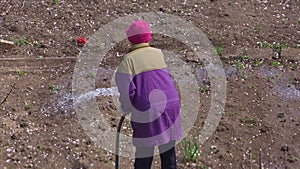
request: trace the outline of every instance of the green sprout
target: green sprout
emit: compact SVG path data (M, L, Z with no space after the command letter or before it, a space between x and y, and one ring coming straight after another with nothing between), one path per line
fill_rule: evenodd
M239 121L242 123L248 124L248 126L257 126L257 119L256 118L242 117L244 118L240 118Z
M89 78L94 78L96 76L92 73L90 72L86 74L86 77Z
M56 85L52 84L49 85L50 93L53 94L58 93L58 92L60 89L60 87Z
M183 160L186 162L198 162L198 158L200 153L199 152L199 146L196 138L192 139L194 140L192 141L188 138L184 138L181 143L181 145L180 143L182 150L183 148Z
M16 70L16 74L23 76L27 74L25 70Z
M276 61L274 61L270 64L275 67L279 67L281 65L280 62Z
M32 104L27 104L26 102L25 107L25 109L28 110L32 108Z
M224 45L220 45L222 46L217 46L214 48L214 52L218 55L220 56L222 53L225 47Z
M242 68L246 67L245 66L243 62L240 61L242 60L238 60L236 64L236 66L238 73Z
M25 46L29 44L29 42L27 41L25 36L24 36L20 38L11 38L11 41L13 41L15 45L21 46Z

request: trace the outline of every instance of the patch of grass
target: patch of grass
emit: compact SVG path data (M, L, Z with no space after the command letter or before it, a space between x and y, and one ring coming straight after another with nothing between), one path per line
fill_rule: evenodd
M295 70L297 68L297 64L293 63L292 62L289 66L289 68Z
M32 104L27 104L26 102L25 107L25 109L28 110L32 108Z
M201 164L197 166L201 169L210 169L212 168L204 164Z
M188 35L186 34L190 31L187 29L180 29L180 31L179 32L184 35Z
M257 126L257 122L258 122L256 118L242 117L244 118L240 118L239 121L242 123L248 124L248 126Z
M283 44L278 42L273 42L272 44L267 42L257 42L258 47L261 48L269 48L273 50L273 51L277 53L279 58L281 57L281 52L282 48L286 48L287 46L287 44Z
M279 117L279 122L286 122L286 119L284 113L281 112L277 114L278 119Z
M37 58L35 59L41 59L45 58L41 55L39 55L35 57Z
M219 45L221 46L217 46L214 48L214 52L218 55L220 55L218 56L222 55L222 53L225 47L224 45Z
M236 67L238 72L245 67L244 63L240 60L237 60Z
M37 149L42 149L43 147L43 145L39 144L37 144Z
M94 78L96 76L94 74L89 72L89 73L86 74L86 78Z
M15 45L21 46L25 46L29 44L29 42L27 41L25 36L24 36L20 38L11 38L11 41L13 41Z
M16 70L16 74L23 76L27 74L25 70Z
M248 75L244 72L242 72L241 75L240 75L242 80L246 80L248 77Z
M205 86L202 87L201 90L202 93L208 93L210 91L210 87L205 85Z
M253 63L257 66L259 67L263 65L263 60L259 59L255 59L254 61L253 59Z
M196 138L194 138L192 142L190 138L185 138L181 141L180 145L182 149L183 153L183 160L186 162L198 162L198 158L200 154L199 153L199 147L198 142Z
M255 85L251 84L249 85L248 86L249 89L254 89L255 87Z
M225 115L228 116L233 116L237 113L233 112L225 112Z
M20 125L21 128L27 127L29 125L23 120L21 120Z
M275 67L279 67L281 64L281 63L277 61L274 61L270 64Z
M52 84L49 84L50 93L53 94L58 93L60 91L60 87L56 85Z

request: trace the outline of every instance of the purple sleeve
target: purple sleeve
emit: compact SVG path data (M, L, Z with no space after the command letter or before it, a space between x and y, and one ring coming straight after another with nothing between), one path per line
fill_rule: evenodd
M136 91L136 87L132 80L132 76L131 74L121 73L117 72L115 78L116 76L116 83L120 94L119 99L119 100L121 104L121 108L123 113L128 113L132 112L133 109L132 102L134 99Z

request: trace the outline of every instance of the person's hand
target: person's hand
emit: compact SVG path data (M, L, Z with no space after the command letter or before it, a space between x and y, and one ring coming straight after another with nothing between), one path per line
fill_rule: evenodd
M121 107L121 106L117 109L121 112L122 116L126 116L130 114L132 112L124 112Z
M122 116L126 116L130 114L130 112L121 112L122 114Z

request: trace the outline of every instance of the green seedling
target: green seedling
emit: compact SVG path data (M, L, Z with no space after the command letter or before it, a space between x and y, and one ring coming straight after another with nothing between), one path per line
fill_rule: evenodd
M263 77L262 79L268 81L266 82L270 82L270 77Z
M37 149L42 149L44 147L40 144L37 144Z
M218 46L214 48L214 52L218 55L220 55L218 56L222 55L222 53L225 47L224 45L220 45L222 46Z
M89 72L89 73L86 74L86 77L89 78L94 78L96 76L94 74Z
M292 69L296 69L297 68L297 64L293 63L289 65L289 68Z
M35 59L41 59L45 58L41 55L39 55L35 57L37 58Z
M259 67L263 65L263 60L255 59L254 61L253 59L253 63L257 66Z
M23 120L21 120L20 125L21 128L27 127L28 126L26 122Z
M271 45L271 50L272 48L274 52L281 53L282 48L286 48L288 46L286 44L274 43Z
M288 22L289 19L287 18L283 18L282 21L284 22Z
M27 104L26 102L25 107L25 109L28 110L32 108L32 104Z
M256 86L251 84L249 85L248 86L249 89L254 89L255 87Z
M57 4L59 3L59 0L53 0L54 3Z
M241 118L238 120L242 123L248 124L248 126L257 126L257 119L255 118L243 117L245 118Z
M274 61L270 64L275 67L279 67L281 65L280 62L276 61Z
M249 60L249 56L245 55L241 57L243 58L241 59L245 60Z
M180 29L180 33L184 35L188 35L186 34L190 31L187 29Z
M273 51L277 53L279 58L281 57L281 52L282 48L286 48L287 46L286 44L282 44L275 42L272 44L271 44L267 42L257 42L258 47L261 48L269 48L273 50Z
M240 61L242 60L238 60L236 64L236 66L238 73L242 68L246 67L245 66L243 62Z
M241 74L241 78L244 80L245 80L249 77L248 76L246 73L242 72Z
M20 38L11 38L11 41L13 41L15 45L21 46L25 46L29 44L29 42L27 41L25 36L24 36Z
M258 47L261 48L266 48L271 47L269 43L265 42L257 42Z
M196 138L192 139L194 140L192 141L188 138L184 138L181 142L180 144L183 151L183 160L186 162L198 162L199 152L199 147L198 142Z
M234 116L235 114L235 112L225 112L225 115L230 116Z
M60 87L56 85L52 84L49 85L50 93L53 94L58 93L60 89Z
M208 93L210 91L210 87L208 86L204 86L203 88L202 86L201 92L204 93Z
M39 46L39 42L37 41L33 41L32 44L37 46L38 44Z
M280 120L278 121L282 122L286 122L286 119L284 113L281 112L277 114L277 116Z
M25 70L16 70L16 74L23 76L27 74Z

